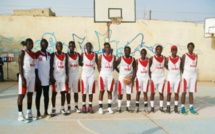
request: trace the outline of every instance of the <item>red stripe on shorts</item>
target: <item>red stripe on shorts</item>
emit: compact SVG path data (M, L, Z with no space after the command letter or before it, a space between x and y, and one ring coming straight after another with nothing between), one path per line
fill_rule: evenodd
M195 92L197 92L197 80L195 83Z
M95 91L95 82L94 80L92 92L94 95Z
M178 94L180 90L180 86L181 82L180 81L178 85L177 94Z
M183 79L183 92L186 93L187 83L186 79Z
M139 82L137 78L136 79L136 90L138 93L139 89Z
M154 87L154 83L152 79L151 82L151 93L153 93L155 92L154 89L155 91Z
M164 79L164 83L162 89L162 94L164 91L165 83L166 81Z
M171 89L169 80L167 83L167 93L170 93L170 89Z
M118 81L118 94L121 95L121 91L122 91L121 87L121 83L122 82Z
M134 80L131 84L131 93L133 93L133 90Z
M146 92L148 92L149 82L149 81L148 79L147 85Z
M78 81L78 92L80 92L80 78Z
M113 91L114 79L113 79L111 84L110 91L112 92Z
M52 86L52 92L56 92L56 85L54 83Z
M104 78L100 77L100 90L102 90L103 92L104 88L104 84L103 79Z
M27 88L26 86L26 88L22 87L22 92L20 93L25 94L26 94Z
M84 84L83 80L81 81L82 87L82 94L84 94Z

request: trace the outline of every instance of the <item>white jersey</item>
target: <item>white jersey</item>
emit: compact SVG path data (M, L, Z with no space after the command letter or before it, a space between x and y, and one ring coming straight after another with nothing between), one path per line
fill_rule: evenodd
M112 77L113 75L113 67L114 57L111 53L109 56L107 56L104 54L102 54L101 64L101 68L100 75L107 76L108 78L108 76Z
M48 52L46 52L46 54L41 51L37 51L36 54L36 60L37 66L36 64L36 69L38 69L38 75L41 82L42 87L43 86L47 86L49 85L50 73L50 53Z
M147 79L149 78L149 59L148 58L143 61L142 61L141 57L139 60L138 58L138 67L137 74L136 72L137 77L143 77Z
M66 72L65 65L66 57L65 59L65 54L63 53L60 55L58 55L55 51L54 56L54 62L53 66L54 70L53 72L54 78L57 82L65 82Z
M119 75L123 75L132 76L133 74L132 75L133 71L133 66L134 58L130 56L131 57L127 58L123 55L122 57L121 55L121 59L120 68Z
M83 64L82 73L82 77L93 77L91 76L95 77L95 54L93 51L91 54L87 54L86 51L83 55Z
M68 64L69 74L75 74L79 75L79 57L78 53L74 53L74 54L67 53L68 60Z
M186 52L185 57L184 68L183 77L190 78L197 78L197 73L196 68L197 58L196 54L191 55L187 53Z
M173 58L172 56L169 56L168 65L168 81L176 81L174 80L180 81L180 67L181 61L180 57Z
M30 52L25 49L24 48L24 53L25 53L23 61L23 70L24 76L30 76L35 77L35 72L36 62L36 58L35 53L31 51L32 52Z
M153 56L152 71L152 77L165 77L164 70L165 57L164 56L158 57L155 55Z

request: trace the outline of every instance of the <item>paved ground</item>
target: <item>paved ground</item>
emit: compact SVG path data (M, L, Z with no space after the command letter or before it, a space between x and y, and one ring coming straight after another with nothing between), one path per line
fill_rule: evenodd
M94 98L93 106L95 113L93 114L83 114L73 113L67 116L59 115L53 118L37 120L26 124L21 123L17 121L17 83L13 82L5 82L0 84L0 107L1 111L0 118L0 133L4 134L7 133L41 133L39 134L48 133L56 134L63 133L102 133L107 134L134 133L138 133L142 134L149 133L155 133L159 134L166 133L187 133L192 134L205 133L209 133L214 134L215 132L215 83L198 83L198 91L195 95L194 104L196 110L198 111L199 115L191 115L189 114L185 116L180 114L176 114L172 112L171 114L164 114L158 111L158 96L156 96L156 113L145 114L144 112L136 113L128 113L125 111L125 107L123 107L123 111L121 114L117 113L110 115L107 111L107 99L104 100L104 108L106 112L102 115L98 115L98 88ZM135 93L132 94L132 109L136 108L135 107ZM59 112L60 100L60 95L58 95L57 102L58 108L57 106ZM140 109L144 108L143 107L143 99L141 95ZM26 97L24 103L24 111L26 114ZM116 110L118 104L114 104L112 109ZM35 105L33 102L33 112L35 116ZM126 101L124 100L122 105L126 105ZM49 112L51 109L51 105L50 103ZM81 103L79 103L79 107L81 107ZM43 100L41 99L42 104L43 106ZM72 102L72 108L74 105ZM174 104L172 100L172 105ZM79 101L81 100L79 97ZM105 96L106 99L106 93Z

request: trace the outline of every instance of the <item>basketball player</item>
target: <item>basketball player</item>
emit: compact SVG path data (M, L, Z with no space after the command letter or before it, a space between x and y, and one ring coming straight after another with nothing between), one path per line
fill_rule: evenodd
M162 46L158 45L157 45L155 49L156 53L156 55L154 55L154 56L150 58L152 62L152 65L150 65L152 71L150 72L152 72L151 77L151 98L150 96L151 104L151 112L155 112L154 107L154 96L156 91L158 91L160 96L160 106L159 110L162 112L166 112L163 109L163 95L165 84L165 79L164 68L165 58L162 54L161 56L162 50Z
M144 97L144 111L147 113L149 113L148 106L148 98L147 96L149 84L150 78L150 74L151 76L149 66L151 64L151 60L147 57L146 58L147 53L146 49L142 49L140 55L141 53L141 58L137 59L136 62L136 71L137 69L136 77L137 75L136 82L136 92L137 90L136 99L136 107L135 111L138 112L139 112L139 99L141 91L143 91Z
M167 86L167 107L166 112L169 113L170 113L171 109L170 111L171 93L174 92L175 94L175 104L174 109L175 113L179 113L178 108L178 96L180 89L180 83L181 63L181 59L177 54L177 46L173 45L171 48L171 56L167 57L165 61L165 65L168 71Z
M36 64L37 62L36 69L36 100L35 100L37 111L37 118L40 119L42 118L40 111L40 100L42 92L43 90L44 100L44 116L46 117L50 117L50 115L48 113L49 96L49 92L50 76L50 53L46 51L48 46L48 41L46 39L42 39L40 43L41 48L42 49L36 52Z
M182 56L182 67L183 73L182 77L183 83L182 88L183 86L183 91L181 99L181 112L184 116L185 115L187 114L186 110L184 106L185 104L185 100L186 92L189 92L189 101L190 107L189 112L195 115L199 114L194 110L193 103L193 93L196 92L197 92L197 72L196 68L197 64L197 55L193 53L193 51L195 47L193 43L191 42L187 44L188 52Z
M117 59L116 64L116 69L119 64L120 66L118 81L118 107L117 112L121 113L121 108L122 98L123 93L126 92L127 98L127 104L126 111L131 112L133 111L130 109L131 95L132 91L133 93L133 84L136 74L136 67L135 60L131 55L130 57L131 49L129 46L126 46L124 49L124 51L125 55L123 55ZM123 82L123 80L125 76L130 76L131 78L131 83L129 85L125 85ZM118 69L117 70L118 72Z
M36 119L32 114L32 109L31 111L32 103L32 96L35 89L35 69L36 63L35 59L36 57L34 53L34 52L31 51L33 47L33 40L29 38L25 40L27 41L22 41L21 44L27 48L22 50L21 49L19 56L19 75L18 94L18 98L17 102L18 106L18 121L25 123L29 122L29 120ZM22 109L23 100L25 96L26 92L27 94L27 113L25 117L24 116Z
M67 89L68 81L67 56L62 52L63 46L61 42L57 42L56 45L57 52L51 54L51 63L50 74L52 86L52 106L53 106L51 115L54 116L56 115L56 107L55 109L56 103L56 96L58 91L60 91L61 95L61 107L60 112L65 115L66 115L66 112L64 108L65 100L65 94Z
M93 95L95 92L95 64L99 65L98 64L98 58L97 54L92 51L93 46L92 45L89 41L87 44L86 42L86 52L82 53L81 56L81 60L83 64L82 73L82 95L83 107L82 111L83 113L87 113L86 102L86 95L88 92L89 96L89 103L88 112L93 113L92 104L93 99Z
M67 92L66 97L67 95L67 99L68 107L67 114L70 114L71 112L71 107L70 103L71 97L71 91L75 92L74 93L75 109L76 112L79 113L80 113L80 111L78 107L78 94L80 91L80 86L79 69L79 65L82 66L81 63L81 59L79 53L75 52L75 50L76 46L74 41L70 41L69 44L69 46L70 52L67 53L68 65L69 80L68 85L69 90Z
M100 89L99 98L99 114L103 114L103 97L105 90L106 89L108 93L108 112L112 114L113 112L111 108L112 100L112 95L114 80L114 69L116 58L113 54L110 53L111 47L109 43L104 43L104 47L105 53L104 53L99 56L98 63L98 69L100 73L98 83L99 81L99 91Z

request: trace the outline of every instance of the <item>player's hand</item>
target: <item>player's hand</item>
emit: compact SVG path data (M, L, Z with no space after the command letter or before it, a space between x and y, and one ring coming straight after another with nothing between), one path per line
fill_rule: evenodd
M28 87L26 85L26 79L24 78L22 78L22 87L24 88Z
M56 81L54 78L51 78L51 84L54 85Z
M131 77L131 81L134 82L135 77Z
M36 79L36 84L37 86L41 86L41 82L39 78Z
M66 84L68 84L69 79L67 75L66 77L66 82L65 80Z

